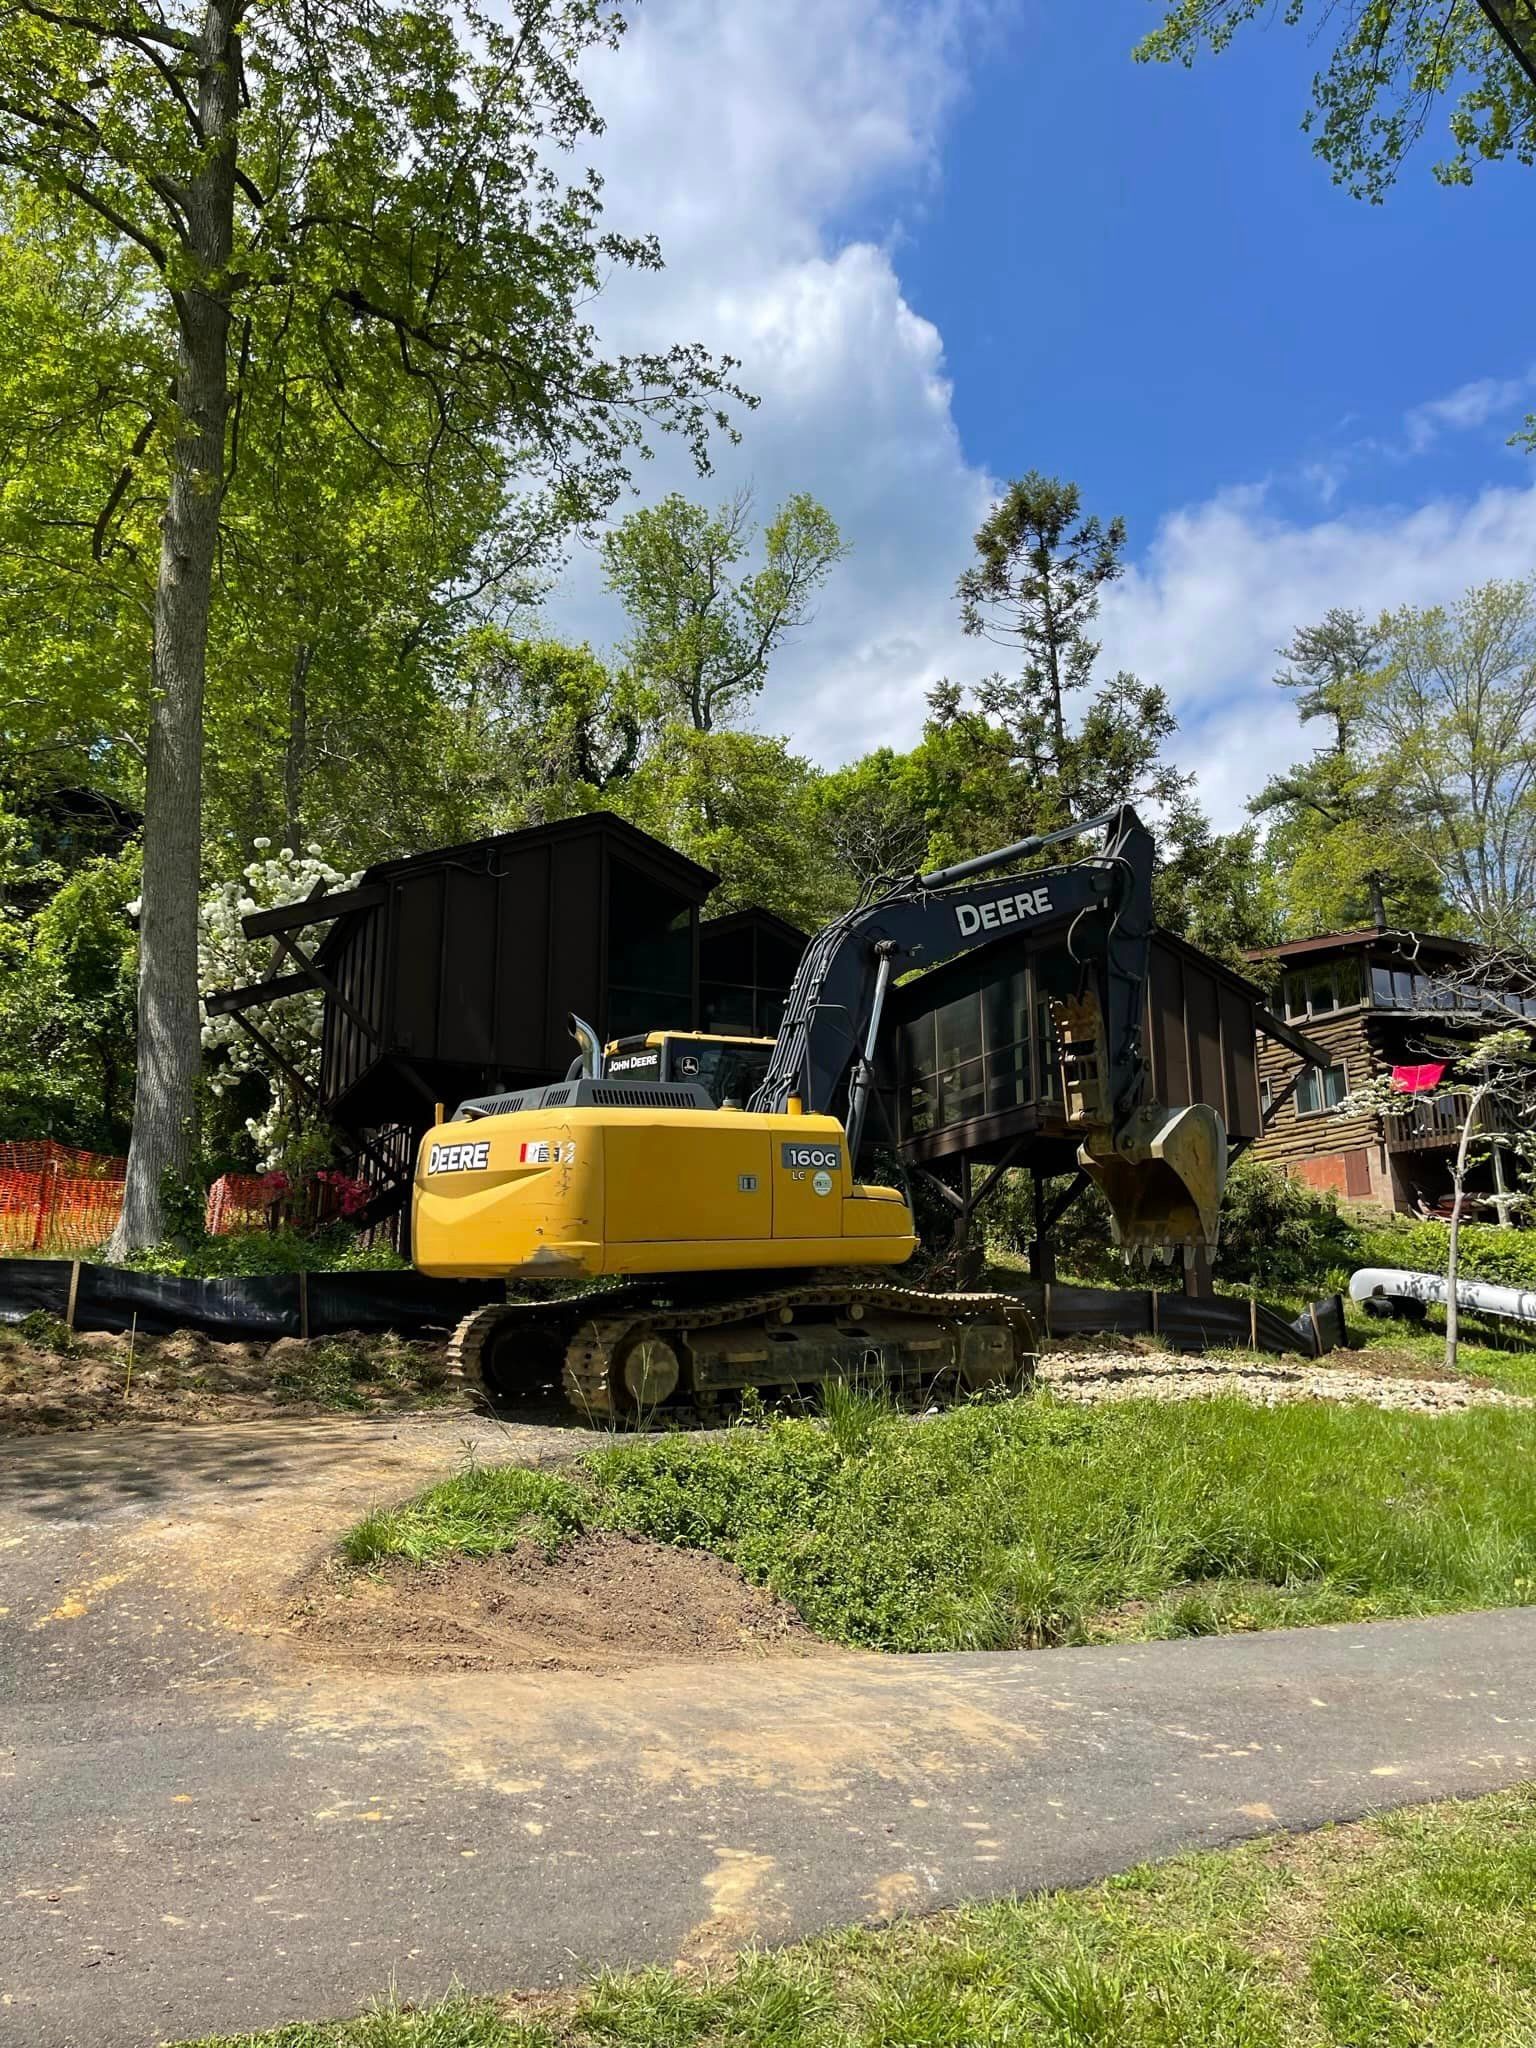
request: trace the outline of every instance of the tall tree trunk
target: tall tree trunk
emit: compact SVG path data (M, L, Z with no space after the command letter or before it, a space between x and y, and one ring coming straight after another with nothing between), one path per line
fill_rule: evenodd
M233 244L234 160L239 58L233 27L239 0L209 0L203 22L198 108L209 150L186 193L187 246L195 275L181 287L175 398L177 417L155 598L150 722L145 785L144 859L138 992L138 1070L123 1212L110 1249L118 1257L163 1237L162 1190L166 1176L184 1174L192 1153L200 1054L197 923L200 870L205 667L229 405L227 272Z
M1371 897L1373 921L1376 929L1384 932L1387 927L1387 913L1382 878L1379 872L1371 872L1367 877Z
M284 763L284 843L297 854L302 850L302 808L308 756L307 701L307 678L313 658L313 647L303 643L296 651L290 677L288 735Z

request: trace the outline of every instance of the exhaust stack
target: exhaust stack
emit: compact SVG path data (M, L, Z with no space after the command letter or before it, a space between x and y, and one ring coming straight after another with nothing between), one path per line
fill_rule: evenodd
M600 1078L602 1070L602 1046L595 1029L573 1011L567 1018L568 1030L580 1049L579 1058L573 1065L584 1078ZM574 1073L567 1078L576 1078Z

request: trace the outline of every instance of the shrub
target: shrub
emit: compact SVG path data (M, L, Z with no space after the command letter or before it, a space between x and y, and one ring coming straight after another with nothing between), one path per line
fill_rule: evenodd
M1536 1231L1500 1228L1486 1224L1463 1224L1459 1232L1458 1264L1461 1277L1528 1289L1536 1289ZM1355 1263L1437 1273L1446 1271L1450 1227L1442 1222L1399 1220L1359 1233Z
M1242 1287L1255 1279L1262 1289L1322 1293L1332 1270L1360 1264L1360 1231L1342 1214L1332 1193L1321 1193L1259 1161L1243 1157L1231 1170L1221 1211L1221 1239L1213 1270L1219 1279ZM1132 1277L1112 1240L1108 1206L1092 1187L1075 1202L1056 1232L1059 1262L1065 1276L1106 1285L1147 1284L1141 1276ZM1011 1250L1024 1250L1033 1231L1032 1193L1027 1175L1011 1174L990 1221L991 1240Z
M198 1237L185 1246L161 1244L132 1255L128 1263L133 1269L193 1277L229 1277L303 1271L399 1270L408 1263L386 1243L368 1245L345 1224L338 1223L311 1232L292 1229L243 1231L215 1237Z
M1334 1194L1313 1189L1258 1160L1243 1157L1231 1170L1222 1207L1220 1247L1213 1267L1217 1277L1240 1285L1254 1278L1261 1287L1321 1293L1332 1269L1359 1264L1360 1232L1341 1212Z

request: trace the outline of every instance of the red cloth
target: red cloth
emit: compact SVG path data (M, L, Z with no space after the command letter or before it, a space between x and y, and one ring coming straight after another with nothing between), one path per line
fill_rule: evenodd
M1394 1087L1402 1092L1413 1094L1430 1092L1438 1087L1446 1071L1447 1062L1411 1066L1395 1065L1391 1071L1391 1079Z

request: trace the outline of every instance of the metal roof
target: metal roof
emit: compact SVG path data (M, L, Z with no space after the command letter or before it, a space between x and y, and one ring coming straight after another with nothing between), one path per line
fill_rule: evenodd
M1361 951L1377 945L1401 952L1406 945L1420 951L1439 951L1447 954L1464 956L1473 950L1471 941L1451 935L1421 934L1402 929L1373 927L1363 930L1322 934L1272 947L1246 950L1244 957L1249 960L1283 960L1306 957L1325 952Z

